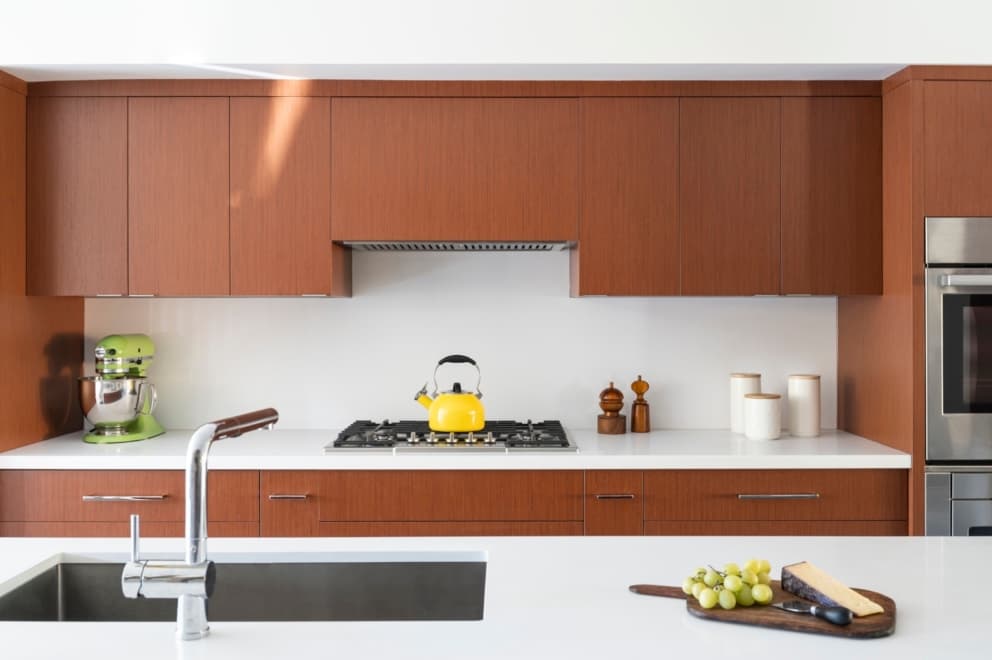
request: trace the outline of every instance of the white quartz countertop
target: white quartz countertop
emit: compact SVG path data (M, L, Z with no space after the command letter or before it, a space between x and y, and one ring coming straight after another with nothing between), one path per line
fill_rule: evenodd
M645 434L599 435L595 431L566 429L571 440L578 446L578 452L525 452L495 453L443 448L393 453L389 451L335 450L325 454L323 447L337 436L338 430L287 430L273 429L215 442L210 453L210 469L280 470L329 469L695 469L908 468L912 464L910 455L844 431L826 430L816 438L783 437L773 441L753 441L725 430L660 430ZM0 453L0 469L182 469L190 431L170 431L159 437L135 443L95 445L82 442L82 431Z
M975 658L988 656L986 591L973 579L992 553L992 539L977 537L795 537L580 537L574 538L210 539L210 556L219 561L265 561L265 553L323 553L383 551L483 551L488 559L484 619L465 622L345 622L269 623L213 622L211 636L195 642L174 641L174 623L0 623L1 657L14 659L159 660L274 658L421 658L433 660L476 658L581 659L675 657L711 657L860 659ZM633 583L677 584L697 564L739 562L756 555L771 560L775 578L781 565L808 559L850 585L875 590L892 597L898 606L895 634L876 640L852 640L700 620L688 614L682 601L634 595L626 588ZM10 588L17 574L60 553L86 557L115 553L118 561L125 559L126 539L0 539L0 594ZM179 539L147 539L142 554L152 557L182 549Z

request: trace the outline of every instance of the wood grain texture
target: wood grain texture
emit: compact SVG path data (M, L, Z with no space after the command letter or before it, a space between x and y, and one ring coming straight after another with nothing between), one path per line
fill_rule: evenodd
M765 520L749 521L726 520L718 521L695 521L681 520L673 521L645 520L644 525L644 535L679 536L904 536L908 534L907 520L804 520L770 521Z
M678 197L679 100L671 98L598 98L581 100L581 213L579 225L579 242L574 263L579 267L571 273L573 293L577 295L676 295L680 292Z
M973 80L984 81L992 80L992 66L970 65L912 65L904 68L882 81L882 94L887 94L906 82L917 80L948 80L969 81Z
M743 607L727 610L720 608L704 609L695 598L686 598L679 587L671 587L656 585L632 585L629 590L640 594L685 600L688 612L694 616L708 620L766 627L789 631L818 634L856 639L868 639L884 637L892 634L895 630L897 609L894 601L889 597L878 592L857 588L853 589L883 607L884 612L865 617L856 617L847 626L838 626L812 616L802 616L772 607L761 606ZM780 581L772 580L770 585L773 591L772 603L800 600L809 605L815 604L783 590Z
M27 95L28 91L27 82L4 71L0 70L0 86L6 90L14 92L23 97Z
M0 296L20 296L25 294L25 141L26 103L25 96L0 86Z
M992 81L928 81L924 83L925 131L925 214L929 216L982 216L992 214L992 186L988 185L992 177Z
M643 535L643 473L638 470L586 470L585 475L585 535ZM632 495L632 499L622 499L609 497Z
M881 294L882 290L882 141L881 100L876 98L818 98L785 98L782 103L782 292L821 295Z
M130 294L170 296L195 296L228 295L230 291L229 206L229 104L227 98L134 98L128 100L129 284Z
M318 535L335 537L430 536L575 536L584 534L582 521L461 521L459 522L320 522L318 528Z
M359 99L335 98L332 102L332 173L331 177L332 237L337 241L360 240L449 240L453 241L518 240L575 240L577 235L578 175L577 101L573 99L473 99L427 98Z
M583 521L583 473L579 471L539 470L534 471L458 470L399 470L381 471L344 470L321 472L320 521L325 522L357 522L538 521Z
M84 307L82 298L41 298L0 295L0 345L18 347L18 376L8 375L0 379L0 452L80 429L82 425L77 378L82 375Z
M781 286L780 269L780 99L758 98L685 98L680 100L679 212L680 223L682 295L731 295L778 294Z
M92 470L0 470L0 520L7 522L127 523L130 514L139 513L143 522L180 522L184 520L184 475L182 471ZM258 522L258 500L259 484L257 471L211 471L208 483L208 520L234 522ZM165 500L145 502L84 502L83 495L166 495Z
M319 520L321 485L320 471L261 471L260 476L260 535L267 537L310 537L319 535ZM306 499L301 500L285 499L269 499L273 495L306 495Z
M644 472L644 520L722 521L879 520L907 520L907 470L802 470L791 470L737 470L721 472L718 479L709 470L652 470ZM740 500L739 494L818 494L818 499Z
M42 98L29 98L27 128L27 292L32 295L87 296L101 294L127 295L128 234L127 197L127 100L122 98Z
M925 454L925 380L923 258L923 145L924 83L911 80L883 97L883 295L879 297L841 297L838 302L838 427L914 455L909 484L910 534L923 534L924 491L922 465Z
M274 96L389 97L517 97L640 96L654 97L704 96L880 96L882 84L878 81L392 81L370 80L298 80L147 79L141 80L57 81L28 83L28 94L33 96Z
M129 537L130 531L129 520L121 522L0 522L0 537ZM258 522L240 522L208 521L208 537L254 537L258 535ZM142 517L141 526L142 538L163 537L184 537L184 522L146 522Z
M330 225L330 99L283 97L279 98L231 98L231 180L230 185L231 215L231 295L275 295L330 294L332 287Z

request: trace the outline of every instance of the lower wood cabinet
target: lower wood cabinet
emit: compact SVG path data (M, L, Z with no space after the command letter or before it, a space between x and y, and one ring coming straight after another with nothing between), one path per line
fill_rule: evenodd
M144 536L182 536L184 532L184 475L182 471L94 470L13 470L0 472L0 536L127 536L129 532L129 516L134 513L141 515L142 531ZM258 471L211 471L208 483L208 534L215 536L258 536Z
M393 470L211 471L208 483L208 523L210 536L308 537L312 536L695 535L906 535L908 470ZM184 531L184 479L182 471L91 470L0 470L0 536L127 536L129 514L140 513L144 536L181 536Z
M801 535L837 535L906 534L908 503L908 474L906 470L862 469L818 470L682 470L648 471L644 473L644 513L646 534Z
M436 535L580 535L583 531L583 472L546 470L345 470L333 471L262 472L262 536L296 534L336 536Z

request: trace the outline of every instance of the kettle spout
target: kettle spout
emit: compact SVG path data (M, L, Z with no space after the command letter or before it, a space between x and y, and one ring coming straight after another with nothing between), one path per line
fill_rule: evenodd
M430 409L431 404L433 403L433 399L427 395L427 387L426 383L421 389L415 396L415 400L422 405L425 409Z

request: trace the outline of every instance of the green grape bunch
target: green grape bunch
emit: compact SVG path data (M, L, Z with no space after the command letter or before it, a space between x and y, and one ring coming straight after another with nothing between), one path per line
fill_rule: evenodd
M738 606L749 607L755 604L766 605L772 601L774 595L770 583L771 564L768 560L750 559L741 566L735 563L729 563L724 566L722 571L710 566L697 568L683 581L682 590L688 597L695 598L702 608L711 609L718 605L725 610L733 609Z

